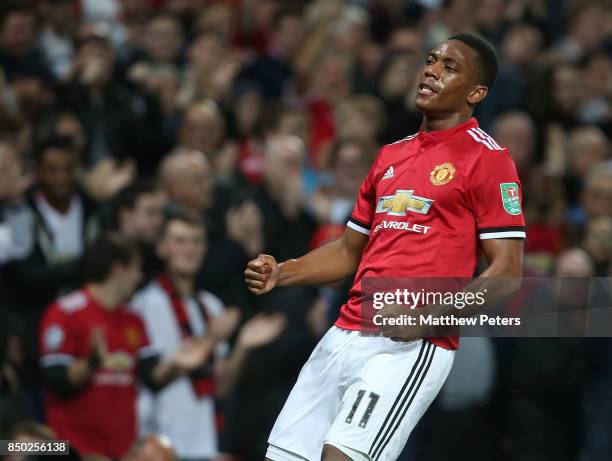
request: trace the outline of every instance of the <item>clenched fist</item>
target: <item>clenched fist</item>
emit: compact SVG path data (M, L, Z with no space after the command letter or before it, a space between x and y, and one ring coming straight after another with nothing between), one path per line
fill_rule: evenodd
M268 292L277 285L279 279L280 271L279 265L273 256L262 254L260 254L257 258L250 261L244 273L245 277L245 281L250 291L255 294L260 295Z

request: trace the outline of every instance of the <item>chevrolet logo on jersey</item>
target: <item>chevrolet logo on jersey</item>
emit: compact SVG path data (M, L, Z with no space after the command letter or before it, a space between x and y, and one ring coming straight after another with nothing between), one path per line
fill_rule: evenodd
M395 195L380 197L376 209L376 213L381 213L385 212L389 215L396 216L406 216L406 212L409 211L421 214L427 214L434 200L413 195L414 190L396 190Z

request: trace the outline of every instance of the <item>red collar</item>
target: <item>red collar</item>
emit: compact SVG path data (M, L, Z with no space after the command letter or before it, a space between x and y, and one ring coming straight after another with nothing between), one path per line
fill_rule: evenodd
M120 304L113 309L110 309L105 306L99 301L94 297L87 285L84 285L81 289L82 293L87 297L88 303L89 306L106 314L107 315L117 315L125 307L124 304Z
M423 131L423 124L421 127L417 137L421 143L436 143L440 141L445 140L461 132L468 130L469 128L473 128L478 127L478 121L473 117L467 121L458 125L443 130L429 131L427 132Z

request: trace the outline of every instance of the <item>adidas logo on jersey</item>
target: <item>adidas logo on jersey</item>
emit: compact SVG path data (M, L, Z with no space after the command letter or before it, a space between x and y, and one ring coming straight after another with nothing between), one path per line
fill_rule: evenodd
M393 178L394 174L394 170L393 166L390 166L387 170L382 178L382 180L389 179Z

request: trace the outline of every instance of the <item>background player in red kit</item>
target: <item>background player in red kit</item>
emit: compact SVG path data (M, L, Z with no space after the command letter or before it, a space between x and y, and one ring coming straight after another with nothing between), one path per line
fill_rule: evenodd
M83 265L86 284L83 288L61 298L46 311L40 327L41 360L48 392L45 399L48 422L59 439L66 439L83 455L98 454L117 459L127 452L136 436L136 385L139 378L150 388L159 389L176 378L200 366L207 357L211 346L204 340L185 341L172 357L162 361L150 345L141 319L124 306L139 285L141 278L141 260L136 243L117 236L101 236L87 251Z
M490 264L476 283L494 277L521 277L523 241L525 236L519 179L509 153L479 127L472 115L475 106L485 98L496 77L497 59L492 46L476 36L462 34L452 37L428 53L421 75L415 104L424 117L420 132L382 148L363 183L343 237L302 257L278 264L272 256L262 255L248 264L244 278L253 293L264 294L276 286L330 283L357 272L348 303L343 306L338 320L316 347L303 369L270 435L267 458L276 461L305 460L396 460L410 433L440 389L451 369L457 338L430 338L418 328L396 328L380 330L361 317L361 283L364 278L397 277L472 277L479 256L482 252ZM384 315L397 315L397 308L389 308ZM465 308L461 315L470 315Z

